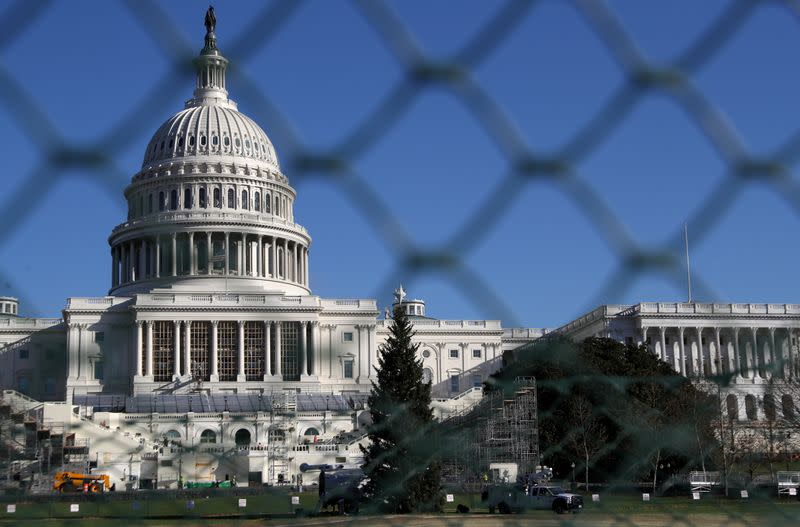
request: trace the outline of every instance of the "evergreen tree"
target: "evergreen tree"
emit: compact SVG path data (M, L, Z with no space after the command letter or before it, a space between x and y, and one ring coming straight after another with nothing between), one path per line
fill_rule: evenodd
M440 471L431 404L431 385L422 381L423 370L421 361L415 356L418 346L412 343L413 329L408 318L399 305L395 307L387 341L380 347L378 355L377 382L373 381L368 403L372 422L367 428L370 445L362 448L365 458L364 470L369 479L365 489L365 496L378 508L391 512L407 512L436 509L439 503Z

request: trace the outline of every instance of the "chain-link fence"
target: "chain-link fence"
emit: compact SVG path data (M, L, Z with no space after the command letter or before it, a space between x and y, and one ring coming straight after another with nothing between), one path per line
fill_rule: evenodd
M605 197L592 189L580 167L585 160L602 148L650 94L658 93L683 111L724 165L724 173L686 220L694 245L701 245L721 220L720 210L732 202L753 182L775 193L792 210L800 208L800 187L790 171L800 151L800 135L791 135L768 155L753 155L720 108L697 88L695 79L747 22L763 9L782 9L791 19L800 15L800 3L787 0L780 2L730 1L675 59L665 64L648 59L612 7L602 2L573 0L574 13L593 31L621 71L623 79L597 111L587 117L559 147L546 153L530 145L502 104L476 80L475 70L499 50L505 40L518 31L523 20L535 16L542 2L514 0L486 7L487 17L458 50L444 58L428 53L389 2L366 0L352 3L375 34L375 42L385 46L403 71L374 110L325 148L309 148L293 124L269 97L260 74L237 66L265 47L305 4L298 1L271 1L252 14L250 24L226 39L223 52L231 59L231 83L251 104L247 110L257 121L269 123L268 132L281 146L282 170L301 184L322 182L339 188L366 225L389 249L394 266L377 287L381 294L392 289L400 275L412 280L431 274L442 275L473 302L514 326L520 318L486 278L467 263L471 254L502 222L525 188L535 182L549 182L588 218L596 233L613 253L617 266L590 304L599 304L631 287L635 277L648 273L660 275L680 289L684 288L683 225L675 225L673 234L659 247L638 242ZM414 240L378 188L358 169L358 161L376 148L412 105L432 89L445 91L468 111L504 159L504 169L486 181L485 198L447 240L433 248ZM20 132L36 146L36 160L24 183L7 195L0 216L0 249L13 236L15 227L36 211L28 198L29 188L49 189L79 172L101 192L117 197L133 169L120 166L116 159L129 148L141 148L142 113L166 114L176 86L188 85L198 42L183 39L161 4L147 0L122 2L139 29L150 38L169 64L144 99L132 108L121 107L119 122L90 145L78 144L60 132L14 72L0 63L0 103ZM5 5L0 20L0 52L12 47L52 8L53 2L20 0ZM659 523L703 524L692 519L687 503L679 506L648 509ZM721 514L710 522L759 524L742 503L704 512ZM612 525L638 522L640 498L618 502L609 511ZM699 296L714 297L712 288L701 272L693 272L692 281ZM756 511L772 514L775 504L767 498L753 506ZM789 521L796 516L794 509L780 509L775 519ZM459 519L444 519L456 525Z

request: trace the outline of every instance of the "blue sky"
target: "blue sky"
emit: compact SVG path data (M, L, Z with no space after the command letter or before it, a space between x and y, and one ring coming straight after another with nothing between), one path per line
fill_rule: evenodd
M391 286L402 281L412 296L426 299L430 315L441 318L503 318L506 325L557 327L601 302L683 301L687 293L679 271L619 272L620 253L580 195L588 189L624 228L625 236L647 252L666 248L677 264L682 256L673 241L688 217L698 301L800 302L797 177L790 173L781 189L754 178L740 179L737 191L708 200L718 187L730 189L729 163L686 108L658 89L642 95L622 121L570 167L578 179L573 188L549 177L526 177L486 208L482 207L512 169L507 150L465 100L442 83L425 86L389 125L379 127L365 148L350 160L361 194L338 173L292 171L298 143L314 151L331 151L358 128L408 75L374 19L352 2L313 0L296 5L274 32L269 26L279 17L256 19L266 2L217 2L219 46L237 70L228 77L231 97L269 133L298 196L294 217L312 233L311 278L313 293L327 297L376 297L382 307L391 300ZM150 135L191 96L193 79L187 74L173 76L172 52L196 54L202 46L205 2L147 2L83 1L51 2L18 37L8 30L0 43L0 72L15 79L3 89L0 113L4 164L0 272L3 293L21 297L23 314L56 317L68 296L104 295L111 279L107 234L126 217L122 191L139 166ZM514 127L530 153L547 158L559 152L626 82L626 73L588 19L569 2L544 1L529 9L469 72L473 80ZM718 111L751 157L767 159L798 131L800 80L796 58L800 45L800 22L783 7L771 4L754 8L739 27L689 76L693 87ZM657 67L668 66L730 6L725 0L650 2L628 0L608 4L644 57ZM428 58L447 61L504 5L499 2L409 1L386 3ZM387 213L420 251L439 251L459 231L469 240L460 256L467 273L435 268L416 273L397 271L399 252L381 218ZM48 126L72 148L92 148L121 122L129 123L105 152L111 163L95 169L82 163L42 170ZM49 124L44 126L15 94L14 86L21 87ZM21 2L1 2L0 19L8 22ZM701 211L710 219L699 224L690 220ZM794 171L793 155L784 169ZM381 214L364 214L370 206Z

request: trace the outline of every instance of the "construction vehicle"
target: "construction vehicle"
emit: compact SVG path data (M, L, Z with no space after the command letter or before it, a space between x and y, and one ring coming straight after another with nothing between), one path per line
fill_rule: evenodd
M53 489L59 492L75 492L98 493L106 491L111 488L109 475L99 474L84 474L69 472L57 472L54 478Z

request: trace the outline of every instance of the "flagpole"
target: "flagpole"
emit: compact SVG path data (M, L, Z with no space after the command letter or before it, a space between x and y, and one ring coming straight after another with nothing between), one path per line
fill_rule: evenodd
M687 275L688 297L688 302L692 304L691 274L690 267L689 253L688 236L688 227L686 223L684 223L684 231L685 251L686 265Z

